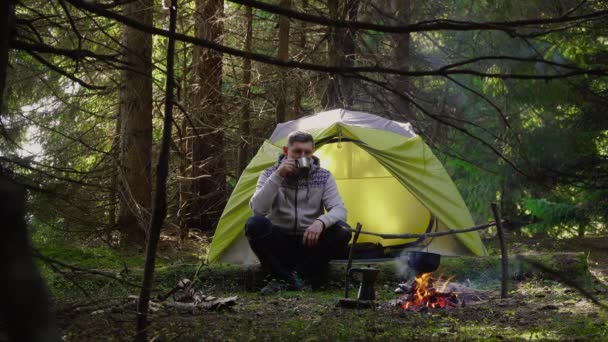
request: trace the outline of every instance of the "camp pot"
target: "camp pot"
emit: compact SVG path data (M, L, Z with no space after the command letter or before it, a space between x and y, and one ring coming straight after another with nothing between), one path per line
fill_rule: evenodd
M409 267L413 269L419 273L429 273L435 271L439 267L441 258L440 254L418 251L412 251L408 253L408 263Z
M311 167L311 162L309 158L305 157L302 157L296 160L295 161L296 167L302 171L300 172L305 172L305 173L309 171Z
M361 268L351 268L347 274L352 278L355 273L361 273L361 281L358 293L358 300L375 300L376 296L374 287L375 283L379 270L374 268L365 267Z

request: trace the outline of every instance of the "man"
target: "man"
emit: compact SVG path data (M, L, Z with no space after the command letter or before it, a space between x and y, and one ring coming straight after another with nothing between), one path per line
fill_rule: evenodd
M318 286L321 276L331 259L343 255L351 236L350 230L344 230L347 213L337 188L335 180L329 171L320 167L319 159L313 155L314 147L313 137L308 133L297 131L290 134L282 155L274 166L264 171L260 177L250 205L254 215L248 219L245 228L250 245L264 267L277 279L285 281L290 289L301 289L303 285L302 277L311 282L312 287ZM271 281L262 289L262 293L268 293L280 290L280 284L276 281ZM306 157L311 162L308 170L297 167L296 160Z

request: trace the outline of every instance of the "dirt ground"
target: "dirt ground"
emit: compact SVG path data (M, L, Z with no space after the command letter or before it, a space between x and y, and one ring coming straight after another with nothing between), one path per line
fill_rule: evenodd
M188 312L163 309L151 315L150 337L158 341L234 341L253 340L272 341L276 340L331 341L406 340L468 340L472 339L495 340L608 340L608 311L593 303L576 289L551 279L532 278L513 283L509 299L500 299L497 282L484 288L467 288L474 299L467 301L465 307L450 309L432 309L422 313L405 311L391 303L398 297L393 291L397 284L391 283L377 284L378 298L376 307L372 309L346 309L335 306L343 293L338 284L331 284L327 290L314 292L284 292L264 297L255 291L247 291L230 280L210 283L201 278L200 285L203 292L216 296L238 295L237 304L224 310ZM58 314L65 341L132 340L134 325L134 310L129 307L92 313L99 303L88 305L70 300L71 304L57 302ZM608 238L588 238L581 240L561 242L524 239L512 239L510 244L513 254L525 251L581 251L588 253L589 273L576 281L602 303L608 303ZM158 281L172 282L173 277L162 278ZM105 302L101 299L102 304L110 301L104 289ZM103 281L97 286L112 287Z

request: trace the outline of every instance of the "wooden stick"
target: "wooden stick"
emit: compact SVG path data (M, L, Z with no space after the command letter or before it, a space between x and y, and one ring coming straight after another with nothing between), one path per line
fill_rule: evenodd
M348 298L349 292L350 281L350 277L349 272L352 265L352 261L354 246L356 243L361 232L362 225L358 222L356 226L354 238L353 236L353 242L349 250L349 254L348 261L346 269L345 282L345 298Z
M146 342L148 329L148 312L150 296L154 274L157 249L161 229L167 213L167 182L169 167L171 135L173 122L174 80L175 38L170 38L168 42L167 54L165 102L162 137L156 170L156 185L152 207L152 217L149 225L146 249L146 256L142 284L139 298L137 304L136 333L134 341L139 342ZM169 9L169 32L176 33L177 0L172 0Z
M507 252L502 223L501 216L500 212L496 203L492 203L491 205L494 216L497 223L497 228L501 249L502 273L501 294L501 298L508 298L508 283L509 279L508 262L508 254Z
M458 229L446 231L429 233L421 234L387 234L371 232L364 231L360 231L361 235L362 234L377 236L381 237L384 239L396 239L419 238L423 238L436 237L454 234L464 233L479 230L488 228L496 225L496 221L484 224L478 225L470 228L462 229ZM353 232L357 233L357 230L349 229Z

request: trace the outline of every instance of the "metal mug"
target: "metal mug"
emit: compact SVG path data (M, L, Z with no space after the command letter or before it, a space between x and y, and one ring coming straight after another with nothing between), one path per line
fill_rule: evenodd
M309 172L311 167L311 161L309 158L305 157L298 158L300 159L295 160L296 167L302 174L302 172L305 173Z

